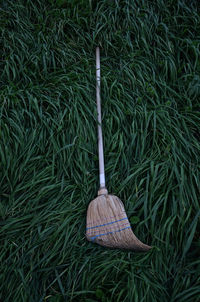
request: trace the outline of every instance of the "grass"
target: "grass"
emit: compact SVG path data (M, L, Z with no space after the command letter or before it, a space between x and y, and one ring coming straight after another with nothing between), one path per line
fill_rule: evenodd
M65 0L45 1L1 0L1 13L0 110L0 226L1 247L0 252L1 273L0 280L0 300L6 302L60 302L67 301L108 302L112 301L177 302L198 302L200 293L199 226L200 209L199 204L200 182L200 112L200 9L198 1L174 0L136 1L69 1ZM88 203L95 197L98 189L98 169L95 89L95 45L101 45L102 77L102 102L107 188L122 199L136 235L144 242L154 246L150 253L140 254L132 252L106 249L85 241L85 220Z

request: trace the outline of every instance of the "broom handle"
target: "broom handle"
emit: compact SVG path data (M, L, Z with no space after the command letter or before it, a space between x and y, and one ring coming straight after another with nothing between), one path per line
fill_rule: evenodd
M98 46L96 49L96 99L97 105L98 125L98 143L99 163L99 171L100 185L100 189L105 188L105 179L104 160L103 142L102 129L101 111L101 107L100 88L100 50Z

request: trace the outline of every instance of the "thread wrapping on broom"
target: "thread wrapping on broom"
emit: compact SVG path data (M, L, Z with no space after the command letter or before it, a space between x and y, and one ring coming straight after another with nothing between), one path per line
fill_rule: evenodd
M125 228L110 232L109 232L102 234L97 235L93 237L91 237L92 242L93 241L98 237L99 237L111 234L118 232L124 231L124 230L132 227L129 226L127 227L125 227Z
M116 223L117 222L127 219L129 218L126 218L128 217L124 218L111 222L104 224L99 225L91 227L89 227L85 230L92 229L104 226Z

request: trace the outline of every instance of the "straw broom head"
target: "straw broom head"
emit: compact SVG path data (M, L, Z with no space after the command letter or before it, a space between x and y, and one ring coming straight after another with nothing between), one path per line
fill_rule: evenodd
M86 236L88 240L106 247L114 248L127 249L138 251L147 251L152 248L147 245L142 243L134 234L132 230L128 219L122 202L117 196L109 194L102 194L103 190L103 193L107 193L107 189L99 190L99 196L90 202L87 212L87 221Z

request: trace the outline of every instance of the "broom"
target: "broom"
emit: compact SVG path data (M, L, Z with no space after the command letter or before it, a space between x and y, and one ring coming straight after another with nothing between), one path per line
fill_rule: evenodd
M87 213L86 232L86 238L90 241L97 243L103 246L112 248L129 249L139 251L147 251L152 248L147 245L142 243L134 234L132 230L128 219L122 202L117 196L109 194L106 188L105 183L104 161L103 148L103 142L101 120L101 111L100 88L100 50L98 46L96 49L96 98L97 102L98 124L98 142L99 164L100 187L98 193L98 197L91 201L88 207Z

